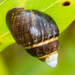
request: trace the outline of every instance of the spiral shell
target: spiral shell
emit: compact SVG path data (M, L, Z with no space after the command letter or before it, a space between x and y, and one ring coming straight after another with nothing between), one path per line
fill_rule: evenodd
M7 15L6 16L6 21L7 25L11 32L11 33L13 36L16 42L20 45L25 48L25 50L33 56L38 58L42 61L49 65L49 66L54 67L55 67L57 63L57 59L58 55L59 44L58 40L59 32L58 28L54 20L48 15L44 13L37 10L25 10L24 8L20 7L16 7L8 11ZM53 60L56 62L56 63L53 62ZM53 66L52 61L54 64ZM52 63L52 66L51 65Z

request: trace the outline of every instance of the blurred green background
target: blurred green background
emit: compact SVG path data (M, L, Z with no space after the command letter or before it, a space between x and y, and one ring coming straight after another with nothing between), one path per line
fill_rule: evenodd
M0 0L0 3L2 3L7 0Z
M60 34L59 38L60 48L59 52L58 65L54 68L52 68L48 66L44 63L39 60L38 59L31 56L22 48L18 45L16 44L14 44L8 47L0 53L0 66L1 70L0 75L75 75L75 21L72 21L74 22L70 25L69 26L69 27Z
M7 43L12 42L13 38L10 37L11 34L7 34L9 35L2 37L4 38L0 38L0 42L1 42L4 44L1 45L1 43L0 43L1 47L2 45L3 45L2 49L0 53L0 75L75 75L75 21L73 21L75 18L74 13L75 15L75 0L68 0L69 1L71 2L71 5L67 7L63 7L62 4L65 0L35 0L35 3L34 0L6 0L6 3L5 1L4 3L5 0L0 0L0 27L1 25L0 30L0 36L1 36L10 30L7 29L7 27L5 21L6 12L11 8L13 7L20 6L20 5L28 9L37 9L42 11L52 16L55 21L56 21L59 28L61 34L60 34L59 38L60 48L59 52L58 65L54 68L52 68L48 66L44 63L39 60L38 59L31 56L22 48L19 45L15 44L12 45L8 47ZM44 9L45 7L49 7L48 6L50 7L48 9ZM71 24L71 25L68 24L72 23ZM4 28L3 26L4 24ZM6 46L7 48L5 48ZM65 29L67 30L64 30ZM12 39L9 39L10 38ZM4 46L5 44L5 47Z

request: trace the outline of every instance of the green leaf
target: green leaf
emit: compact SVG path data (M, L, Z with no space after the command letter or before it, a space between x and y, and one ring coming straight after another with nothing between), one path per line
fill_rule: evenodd
M14 7L22 6L23 7L26 9L35 9L43 12L49 15L54 19L58 26L60 33L66 29L71 23L74 19L75 21L75 0L68 0L70 3L70 5L68 6L63 6L63 4L66 0L3 0L3 3L2 1L2 0L1 0L0 5L0 11L1 9L0 14L0 51L1 51L8 46L14 43L15 43L15 42L12 36L11 37L11 32L10 34L9 30L6 25L5 19L7 11Z

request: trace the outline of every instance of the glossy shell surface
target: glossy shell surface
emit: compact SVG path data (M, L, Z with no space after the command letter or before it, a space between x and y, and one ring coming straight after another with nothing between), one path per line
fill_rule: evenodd
M54 51L58 50L59 48L59 44L58 39L55 40L47 43L45 44L41 44L40 46L36 46L36 44L40 44L42 42L47 42L47 40L58 37L59 35L59 31L57 26L54 20L48 15L44 13L37 10L24 10L26 9L19 7L15 7L17 8L14 8L8 11L6 18L6 21L7 25L9 28L13 36L17 43L25 48L27 52L31 54L32 56L39 57L49 54ZM34 47L30 47L34 45L35 45Z

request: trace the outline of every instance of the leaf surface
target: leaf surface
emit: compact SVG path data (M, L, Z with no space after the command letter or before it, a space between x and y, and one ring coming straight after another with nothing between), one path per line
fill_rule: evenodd
M64 31L71 23L72 22L75 20L75 0L68 0L70 3L70 5L68 6L63 6L63 4L66 0L2 0L4 1L1 0L0 3L0 11L1 9L0 14L0 51L1 51L8 46L14 43L15 43L15 42L8 28L7 28L5 20L6 20L6 15L7 11L14 7L22 6L23 7L26 9L35 9L43 12L51 16L55 21L56 22L59 29L60 33Z

